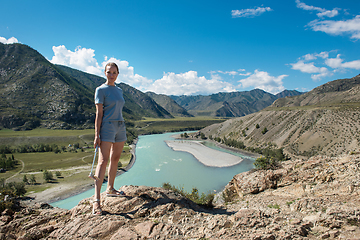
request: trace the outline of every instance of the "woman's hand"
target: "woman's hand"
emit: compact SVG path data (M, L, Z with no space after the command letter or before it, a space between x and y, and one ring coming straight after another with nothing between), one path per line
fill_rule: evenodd
M94 148L98 147L96 146L100 147L101 141L99 137L100 136L95 136L94 143Z

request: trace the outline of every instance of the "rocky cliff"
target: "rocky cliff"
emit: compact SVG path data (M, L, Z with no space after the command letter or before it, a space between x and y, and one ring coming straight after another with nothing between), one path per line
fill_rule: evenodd
M334 158L319 156L304 160L299 159L282 162L282 167L276 170L251 171L236 175L223 192L216 194L215 208L203 208L175 193L162 188L139 186L121 186L127 196L111 198L103 196L101 203L104 211L103 216L92 216L91 211L91 199L84 199L77 206L70 210L64 210L39 203L27 204L18 212L5 211L0 218L0 239L360 239L360 152L350 155L344 155Z

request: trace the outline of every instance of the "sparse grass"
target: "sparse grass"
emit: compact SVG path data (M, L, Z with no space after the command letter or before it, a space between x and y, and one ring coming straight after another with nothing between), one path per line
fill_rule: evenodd
M279 209L280 209L280 206L277 204L273 204L275 205L271 204L267 206L270 208Z
M78 130L54 130L48 129L38 128L33 130L25 131L15 131L8 129L4 129L0 130L0 145L6 145L11 147L23 145L30 145L43 143L50 144L55 144L61 146L67 146L71 144L79 143L81 147L87 145L87 143L90 147L94 138L94 129Z

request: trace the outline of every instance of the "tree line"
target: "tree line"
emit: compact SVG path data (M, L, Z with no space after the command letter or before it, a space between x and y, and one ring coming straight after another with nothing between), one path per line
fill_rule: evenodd
M21 145L12 147L5 145L0 146L0 154L22 153L46 152L52 152L57 153L69 151L78 151L76 150L81 148L79 143L72 144L71 147L59 146L55 144L51 144L41 143L39 144L27 145Z
M255 160L254 165L256 169L261 169L265 170L270 169L275 169L279 167L279 163L282 161L288 160L288 157L284 154L283 149L284 148L279 148L279 149L267 147L268 148L262 148L246 147L246 146L242 141L238 141L234 139L227 139L226 137L222 138L218 137L212 138L212 136L209 136L209 139L214 140L218 142L226 145L232 147L256 153L263 155Z
M17 163L17 162L14 157L14 155L7 157L5 153L2 153L0 159L0 172L5 171L7 169L13 169Z

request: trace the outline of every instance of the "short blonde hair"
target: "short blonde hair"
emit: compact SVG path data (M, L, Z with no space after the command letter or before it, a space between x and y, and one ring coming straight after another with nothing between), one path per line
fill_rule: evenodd
M119 69L116 63L112 62L108 62L110 63L107 63L105 67L105 72L107 67L108 66L113 67L111 66L116 67L118 73L119 73Z

